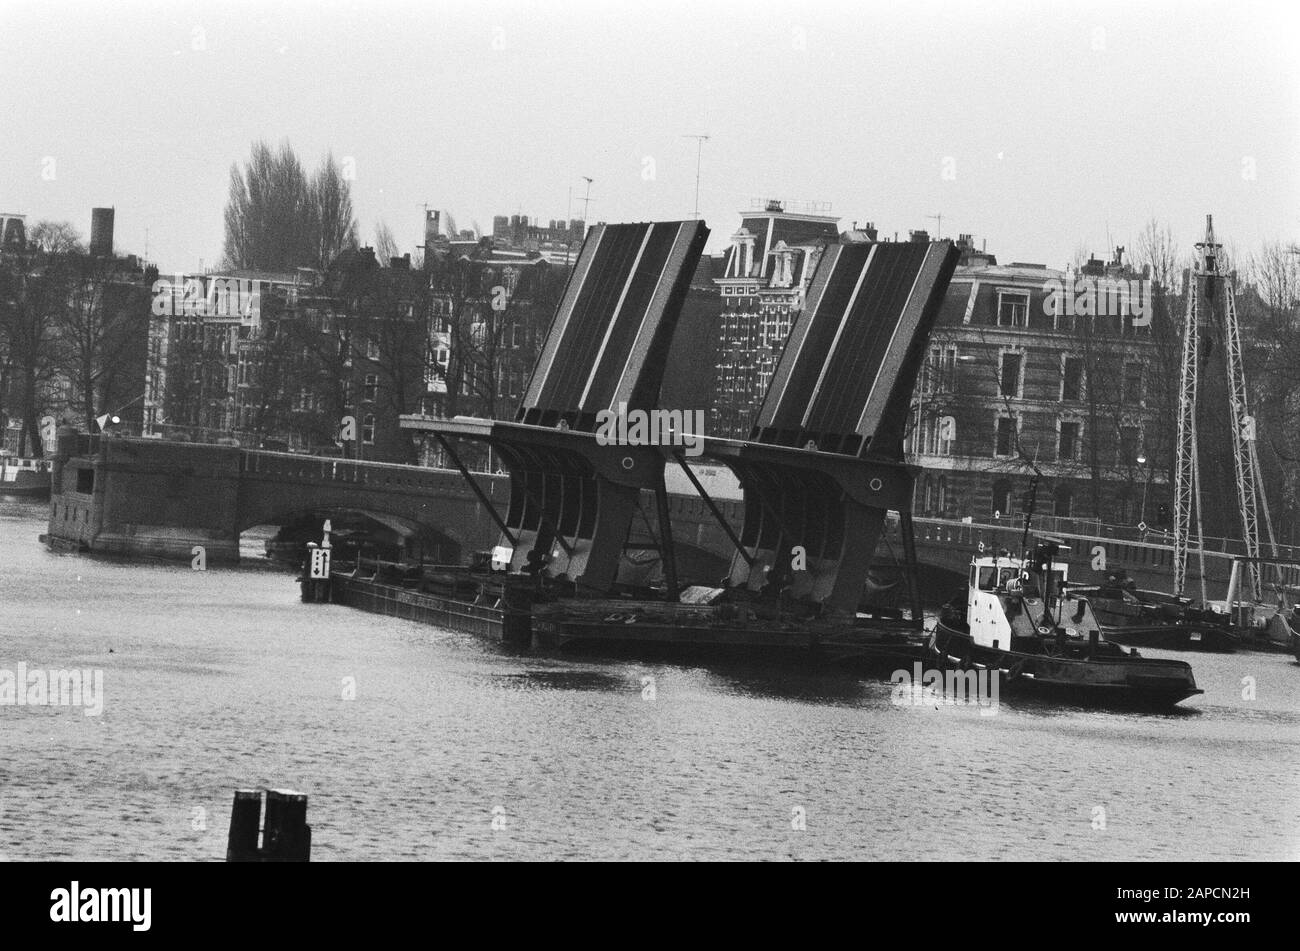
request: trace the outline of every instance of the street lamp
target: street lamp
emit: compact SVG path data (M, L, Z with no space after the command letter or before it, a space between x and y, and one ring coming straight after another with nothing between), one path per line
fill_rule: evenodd
M1148 468L1147 477L1144 483L1143 491L1140 508L1139 520L1139 524L1145 524L1145 508L1151 477L1151 473ZM1140 467L1146 465L1147 459L1144 454L1139 454L1135 460Z

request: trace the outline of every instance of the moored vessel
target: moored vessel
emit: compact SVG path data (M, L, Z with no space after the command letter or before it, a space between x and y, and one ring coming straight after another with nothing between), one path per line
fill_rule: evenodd
M1087 599L1106 639L1123 645L1168 650L1185 650L1228 653L1243 647L1243 639L1233 629L1227 616L1194 606L1191 599L1138 588L1121 577L1111 577L1105 584L1096 586L1071 586L1071 594Z
M7 455L0 457L0 496L8 496L38 500L49 499L51 492L51 466L48 460Z

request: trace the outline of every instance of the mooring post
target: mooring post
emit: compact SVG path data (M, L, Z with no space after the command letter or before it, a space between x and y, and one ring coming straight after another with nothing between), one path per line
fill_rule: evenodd
M313 550L317 547L315 542L308 542L301 570L300 585L300 594L302 603L313 603L316 599L316 587L313 582L312 575Z
M255 790L235 790L228 839L227 862L257 861L259 829L261 813L261 794Z
M285 789L267 790L266 824L263 839L263 856L265 861L288 862L307 862L310 856L311 830L306 820L307 808L307 794Z
M919 568L916 551L913 519L910 511L899 511L900 534L904 553L904 569L907 581L911 618L914 626L919 630L924 629L924 617L918 578Z
M306 821L307 795L293 790L267 790L266 820L259 849L259 821L261 817L261 793L256 790L237 790L234 795L228 841L227 862L306 862L310 860L311 829Z

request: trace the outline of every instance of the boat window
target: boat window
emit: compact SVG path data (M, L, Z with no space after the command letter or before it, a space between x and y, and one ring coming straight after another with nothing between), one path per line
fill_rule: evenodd
M982 566L978 568L979 573L978 586L980 590L987 591L993 591L996 586L996 571L994 567L990 566Z
M1011 581L1019 577L1019 569L1013 567L1007 568L1003 567L1000 572L999 584L1004 587Z

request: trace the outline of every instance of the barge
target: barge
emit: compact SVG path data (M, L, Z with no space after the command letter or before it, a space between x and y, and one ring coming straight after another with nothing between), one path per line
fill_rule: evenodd
M6 455L0 457L0 496L6 496L41 501L50 499L52 485L51 478L51 465L49 460Z

